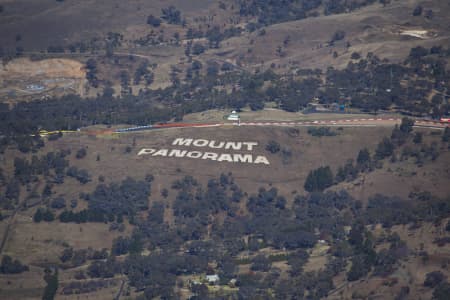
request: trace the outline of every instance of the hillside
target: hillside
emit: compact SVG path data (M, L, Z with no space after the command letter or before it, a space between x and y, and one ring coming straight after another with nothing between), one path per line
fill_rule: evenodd
M0 231L0 299L123 299L232 299L420 299L447 300L450 293L450 125L450 3L438 0L196 0L188 1L0 0Z
M131 86L131 93L137 95L139 90L165 88L173 84L175 75L182 82L187 82L192 71L190 64L193 59L207 66L214 62L224 70L231 68L249 72L270 69L279 74L291 74L303 69L320 69L324 71L329 67L344 69L356 54L362 58L373 55L386 63L400 64L407 58L411 48L440 46L447 47L450 43L448 31L448 4L441 1L385 1L383 5L374 1L335 1L336 7L332 6L331 1L317 1L309 6L305 4L299 8L291 2L292 8L300 9L296 16L281 10L276 14L274 4L258 4L254 1L234 1L226 4L220 1L190 1L189 6L183 1L167 1L163 3L150 1L114 2L82 1L37 1L32 5L23 1L5 1L0 17L1 27L0 31L1 55L5 61L24 55L40 59L51 57L63 57L84 62L94 58L97 64L96 72L83 89L75 91L83 96L100 94L104 87L112 86L118 94L128 93L127 89ZM144 83L134 78L137 71L151 78ZM157 25L149 24L149 15L154 18ZM414 15L414 9L421 7L420 15Z
M272 127L231 126L206 128L165 129L116 135L97 128L71 133L44 141L45 145L32 154L19 154L15 148L7 149L3 156L16 158L2 163L5 196L2 201L2 230L6 239L1 253L18 260L30 269L20 275L0 274L1 294L11 299L38 299L46 286L42 276L44 267L59 266L57 298L74 300L77 294L106 300L116 293L150 298L159 294L184 299L189 296L254 295L279 299L292 294L352 298L370 294L392 300L403 292L406 285L411 296L430 296L434 289L423 285L427 274L434 271L450 276L444 266L449 248L446 239L448 216L448 177L449 171L448 130L415 128L411 133L406 124L393 130L393 123L366 125L361 121L352 126L333 126L320 137L315 134L326 127ZM372 243L376 260L362 273L351 268L360 255L353 236L362 219L366 224L366 243ZM332 179L329 183L308 186L312 171L330 167ZM214 286L192 285L191 281L204 281L203 273L218 273L222 280ZM134 264L149 265L154 270L151 278L142 277L146 269L129 269ZM170 267L170 260L160 260L161 252L181 260ZM420 211L422 205L442 207L436 212ZM393 143L394 152L386 152L384 136ZM316 276L309 286L301 283L303 276ZM239 286L230 288L228 281L234 278ZM360 150L368 150L369 156L363 161ZM147 288L155 284L165 285L157 290ZM385 254L393 260L380 263ZM391 214L379 207L390 206ZM295 236L288 234L291 227L297 232ZM256 115L248 113L247 118L257 119Z

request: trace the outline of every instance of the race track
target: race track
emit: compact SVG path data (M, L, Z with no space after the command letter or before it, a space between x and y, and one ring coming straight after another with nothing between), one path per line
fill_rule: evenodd
M38 135L45 136L62 133L63 134L77 133L90 135L94 136L99 135L105 135L124 134L128 133L176 128L199 128L218 127L241 126L268 127L309 127L313 126L340 127L392 127L401 123L401 118L391 118L385 117L383 118L356 118L321 120L297 121L273 121L239 122L183 123L159 123L150 125L121 128L115 129L111 128L105 129L93 129L88 127L75 131L67 131L63 130L49 131L41 130ZM415 119L414 127L421 128L425 128L443 130L450 125L450 124L426 119Z
M401 118L356 118L352 119L348 119L321 120L301 121L292 122L294 121L276 121L240 122L204 123L170 123L133 127L117 129L118 130L111 130L112 133L118 133L120 134L141 131L162 129L175 128L202 128L228 126L258 126L265 127L276 126L280 127L317 126L328 126L351 127L367 127L394 126L401 123ZM439 129L443 129L448 126L448 124L429 120L417 119L415 122L414 127L430 128Z

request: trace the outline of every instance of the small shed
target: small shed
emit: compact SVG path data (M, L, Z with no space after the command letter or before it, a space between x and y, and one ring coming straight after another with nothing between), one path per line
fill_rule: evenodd
M232 121L239 121L240 117L238 113L236 111L232 111L232 113L227 116L227 120Z
M218 284L220 279L218 275L216 274L212 275L206 275L206 279L208 283L208 284L213 285L214 285Z
M233 288L236 287L237 281L238 280L234 278L229 281L229 286Z

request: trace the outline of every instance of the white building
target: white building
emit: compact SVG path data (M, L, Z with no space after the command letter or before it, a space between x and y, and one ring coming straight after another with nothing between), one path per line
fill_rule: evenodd
M240 120L240 116L239 115L236 111L232 111L232 113L227 116L227 120L232 121L238 121Z
M218 284L220 279L218 275L216 274L212 275L206 275L206 279L208 283L208 284L213 285Z

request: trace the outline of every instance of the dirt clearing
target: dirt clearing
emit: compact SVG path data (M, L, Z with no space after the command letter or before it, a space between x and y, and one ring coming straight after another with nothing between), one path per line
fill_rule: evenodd
M39 95L44 96L50 93L64 93L69 92L83 95L86 74L83 63L69 59L62 59L58 58L33 61L27 58L21 58L10 61L5 65L0 65L0 97L12 100L19 96L23 99L27 100L27 96L34 96Z

